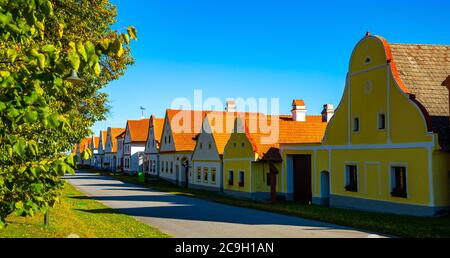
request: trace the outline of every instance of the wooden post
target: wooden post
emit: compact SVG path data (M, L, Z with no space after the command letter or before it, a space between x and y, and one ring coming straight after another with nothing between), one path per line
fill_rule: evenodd
M269 167L270 181L271 199L271 203L274 204L276 203L276 184L275 180L276 180L275 176L275 172L273 166L271 162L271 160L269 160Z
M47 227L49 226L49 211L47 210L44 216L44 226Z

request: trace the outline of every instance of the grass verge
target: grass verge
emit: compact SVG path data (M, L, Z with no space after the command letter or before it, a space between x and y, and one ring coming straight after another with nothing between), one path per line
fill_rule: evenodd
M22 217L14 215L10 215L7 219L9 225L4 229L0 231L0 238L65 238L72 234L78 235L83 238L164 238L169 236L162 232L148 225L138 221L134 218L117 212L110 208L84 195L71 185L67 183L63 191L63 195L60 203L50 210L49 216L50 220L48 228L43 225L44 218L44 214L38 214L33 217ZM94 213L99 210L105 211L101 213Z
M275 205L249 200L237 199L218 193L202 190L180 188L165 181L159 180L153 182L145 183L140 182L137 176L129 176L91 169L88 171L110 176L122 181L132 183L146 187L179 195L204 199L216 202L237 206L273 212L326 222L360 229L388 235L411 238L446 238L450 237L450 216L446 216L437 218L430 218L398 215L350 210L311 205L305 205L293 202L279 201Z

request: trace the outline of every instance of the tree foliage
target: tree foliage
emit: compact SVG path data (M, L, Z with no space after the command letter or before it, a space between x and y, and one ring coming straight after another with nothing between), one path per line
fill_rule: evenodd
M98 91L112 80L119 78L133 61L130 51L130 38L136 40L136 31L133 26L122 32L112 30L111 26L115 23L116 9L108 0L0 0L0 169L0 228L4 226L6 216L14 212L20 215L26 216L45 211L57 202L64 182L61 178L65 173L73 173L76 162L76 156L64 154L71 150L72 146L91 133L89 129L95 121L104 119L107 111L107 95ZM75 70L84 82L76 83L65 80Z

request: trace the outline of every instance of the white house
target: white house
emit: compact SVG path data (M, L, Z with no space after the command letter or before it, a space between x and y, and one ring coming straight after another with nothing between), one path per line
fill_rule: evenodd
M98 155L98 151L99 141L100 138L92 135L90 144L90 148L92 152L92 154L90 164L91 167L97 167L97 159L96 159Z
M144 157L145 145L146 144L149 124L149 119L143 119L139 120L128 120L127 123L124 139L124 149L123 153L124 163L124 172L130 174L138 172L143 170Z
M153 114L150 118L148 135L146 144L145 149L145 155L144 172L152 176L159 176L159 150L161 142L161 138L164 122L164 118L156 118Z
M159 160L159 177L163 179L171 182L180 186L188 187L189 181L189 173L191 173L192 167L191 157L196 144L195 137L200 133L203 120L206 113L203 111L181 110L170 110L169 108L166 112L161 140Z
M125 130L115 138L117 149L116 155L117 159L117 163L116 165L115 172L123 172L124 166L124 158L123 154L124 146L124 139L126 130L125 132Z
M228 112L208 112L204 119L201 133L198 135L196 145L192 157L193 169L189 179L189 187L192 188L202 189L216 191L223 191L223 153L226 145L231 135L234 126L234 122L237 116L234 109L228 109L227 107Z
M118 162L117 161L117 144L116 137L124 132L126 130L123 128L113 128L109 127L107 130L104 159L104 168L108 170L115 171Z
M96 164L96 168L101 169L105 168L104 167L104 159L105 149L106 137L107 131L102 131L101 129L99 136L99 142L98 151L97 155L94 155L94 157L97 161Z

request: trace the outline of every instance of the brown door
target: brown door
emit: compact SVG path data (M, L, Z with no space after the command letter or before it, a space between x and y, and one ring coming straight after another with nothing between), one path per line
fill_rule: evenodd
M294 193L293 195L294 201L302 202L303 203L308 204L312 201L311 180L311 155L296 155L293 157L294 183Z

